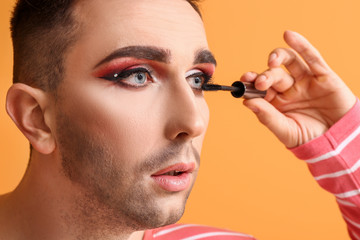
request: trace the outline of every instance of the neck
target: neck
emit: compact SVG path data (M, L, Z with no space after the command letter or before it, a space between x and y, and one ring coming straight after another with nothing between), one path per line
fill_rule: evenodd
M106 211L99 208L98 203L90 198L80 189L67 179L61 171L55 160L43 156L33 157L31 163L23 179L17 188L12 192L6 195L0 196L0 239L70 239L102 239L110 240L114 239L123 240L129 240L142 239L143 231L135 232L130 226L126 226L125 221L113 221L110 214Z

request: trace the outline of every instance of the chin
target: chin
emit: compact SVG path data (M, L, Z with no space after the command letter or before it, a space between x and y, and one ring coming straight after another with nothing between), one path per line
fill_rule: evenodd
M181 192L161 197L162 198L157 200L153 199L151 204L150 202L144 203L143 207L148 208L142 212L147 214L142 214L142 218L137 218L138 223L141 230L146 229L152 229L168 225L173 224L179 221L183 215L185 211L185 207L190 192Z

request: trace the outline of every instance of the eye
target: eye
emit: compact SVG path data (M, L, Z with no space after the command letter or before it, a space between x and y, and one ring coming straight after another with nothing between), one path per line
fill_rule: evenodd
M201 90L203 85L204 84L209 82L211 78L211 75L209 75L199 70L193 70L189 72L188 73L186 79L191 87L197 90Z
M115 73L110 74L103 77L101 78L111 81L129 86L134 87L143 87L147 85L152 79L151 73L148 69L141 67L138 68L126 69L122 71Z

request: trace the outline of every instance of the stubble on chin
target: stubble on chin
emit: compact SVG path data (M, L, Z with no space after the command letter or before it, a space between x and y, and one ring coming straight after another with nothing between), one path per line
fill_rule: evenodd
M126 228L133 230L139 230L155 228L177 222L183 214L185 209L185 205L190 193L192 186L187 193L179 194L179 198L182 198L181 202L170 211L164 213L163 207L158 202L153 190L148 190L144 175L162 167L166 162L180 154L184 147L184 143L174 143L162 151L146 158L138 167L137 175L128 172L127 169L122 169L121 162L132 161L128 159L118 159L104 142L100 139L92 136L69 118L66 114L62 113L57 116L57 133L62 161L62 169L64 174L71 182L75 189L79 190L76 198L73 203L75 210L73 216L68 218L75 222L84 222L88 228L96 229L102 226L103 230L122 231ZM200 159L199 155L195 149L188 149L189 154L193 154L193 156L199 164ZM194 181L196 176L194 172Z

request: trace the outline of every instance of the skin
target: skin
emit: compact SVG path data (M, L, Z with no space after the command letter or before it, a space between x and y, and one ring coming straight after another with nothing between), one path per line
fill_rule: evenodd
M255 82L255 87L260 90L267 90L268 92L265 99L254 99L244 101L244 105L251 109L256 115L261 123L268 127L286 147L293 148L308 142L324 133L353 107L356 101L356 97L337 74L330 68L317 50L310 44L308 40L296 32L286 31L284 34L284 40L291 48L278 48L273 50L269 55L268 63L269 69L260 74L249 72L245 73L240 79L243 81Z
M190 72L195 69L214 71L213 63L194 64L194 57L199 50L208 48L201 20L194 10L184 1L151 0L123 1L110 1L91 0L76 5L75 15L82 25L81 36L67 54L65 63L66 73L55 100L52 95L22 84L15 84L9 90L7 100L7 112L34 147L29 168L21 183L15 191L0 197L0 239L141 239L144 229L174 222L181 216L190 189L170 194L157 186L151 179L151 174L172 164L180 162L193 162L196 166L195 172L191 174L191 183L195 181L196 171L199 166L199 155L209 116L207 105L202 95L187 78ZM315 48L299 34L287 31L284 36L290 48L275 49L269 57L269 69L260 74L250 72L243 75L241 81L255 81L255 86L261 90L269 90L265 99L251 99L244 102L271 131L288 147L295 147L321 135L355 105L356 98L337 75L330 69ZM152 67L155 81L141 88L135 88L112 82L99 77L104 60L117 49L132 45L153 46L154 42L159 47L167 49L171 54L168 62L145 62ZM283 64L289 72L279 69ZM148 214L152 218L143 218Z
M196 177L202 144L209 118L209 112L201 90L197 89L189 75L194 71L212 73L215 67L213 62L196 61L195 56L199 51L208 49L203 23L200 17L186 1L147 0L127 1L108 1L92 0L79 2L75 7L74 13L81 26L81 33L77 41L66 54L65 65L65 77L58 90L56 100L52 95L22 84L15 84L9 92L8 112L34 147L29 168L20 186L12 193L2 198L4 202L0 222L0 232L6 231L9 236L17 236L32 239L141 239L143 229L153 228L176 222L182 216L186 201ZM195 168L190 177L190 186L183 191L169 192L159 187L151 177L155 172L177 163L194 164ZM133 78L126 79L120 84L102 78L103 69L127 61L132 62L126 67L141 66L151 68L151 76L144 86L137 88L133 86ZM153 46L165 49L168 54L167 61L157 61L120 57L109 62L104 60L114 51L129 46ZM18 100L30 102L22 108L14 103ZM6 222L4 217L15 213L15 217Z

